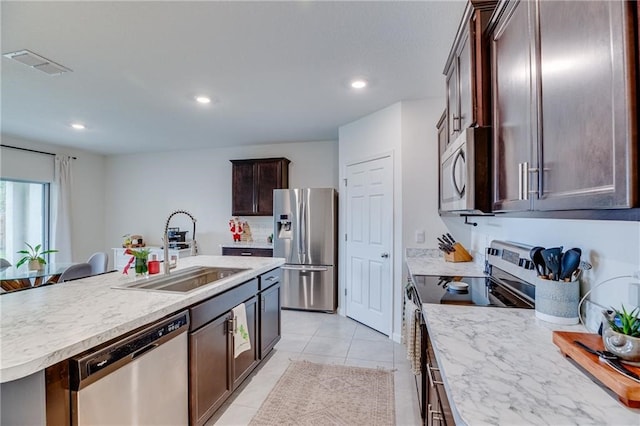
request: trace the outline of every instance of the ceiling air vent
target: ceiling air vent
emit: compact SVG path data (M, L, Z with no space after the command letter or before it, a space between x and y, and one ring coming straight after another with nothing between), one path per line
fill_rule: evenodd
M3 54L4 57L15 60L23 64L43 72L50 75L58 75L67 72L71 72L73 71L52 61L36 54L28 50L21 50L19 51Z

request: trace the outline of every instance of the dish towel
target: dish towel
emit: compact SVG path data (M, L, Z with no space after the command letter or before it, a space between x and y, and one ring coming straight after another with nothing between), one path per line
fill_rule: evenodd
M234 328L233 332L234 344L234 357L237 358L241 353L251 349L251 344L247 322L245 304L242 303L232 309L234 322L233 320Z
M405 304L405 316L404 320L405 326L405 339L407 351L407 359L410 361L413 373L416 375L420 374L420 337L420 324L416 320L416 312L419 310L416 304L410 299L406 297Z

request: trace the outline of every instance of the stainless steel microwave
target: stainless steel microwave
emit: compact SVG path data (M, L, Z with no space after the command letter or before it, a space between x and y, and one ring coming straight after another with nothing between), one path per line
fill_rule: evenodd
M491 140L489 127L472 127L462 130L457 138L446 148L441 157L440 176L440 211L444 212L477 213L491 213Z

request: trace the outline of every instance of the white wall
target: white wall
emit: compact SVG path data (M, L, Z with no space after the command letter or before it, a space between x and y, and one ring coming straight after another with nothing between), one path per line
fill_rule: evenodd
M72 218L72 261L85 261L94 251L103 251L105 247L104 233L105 221L105 204L104 200L105 184L105 156L79 150L27 140L2 134L2 144L26 148L64 155L76 156L77 160L73 161L72 172L73 180L71 214ZM0 148L0 175L4 178L13 178L45 182L51 182L53 177L54 156L26 152L5 148Z
M285 157L292 161L289 167L289 187L337 187L338 150L336 141L321 141L319 142L289 143L181 151L112 156L107 158L106 177L107 182L106 197L107 213L104 237L108 248L121 246L123 234L141 234L148 245L159 246L167 217L176 209L188 210L197 220L196 237L201 254L220 254L220 244L233 241L227 225L231 216L231 178L232 168L229 160L254 158ZM191 220L182 214L172 218L171 225L189 231L187 238L192 238ZM259 235L266 236L264 228L267 219L254 220L246 216L251 226L255 224Z
M460 218L444 218L453 235L461 239L464 245L482 252L491 240L496 239L506 240L547 247L562 246L566 249L579 246L583 252L582 259L593 264L593 269L584 273L582 280L582 294L608 278L626 275L632 275L640 269L640 222L635 222L524 218L505 218L497 217L473 217L472 221L479 223L477 227L466 226ZM593 292L588 299L606 307L614 306L619 309L620 304L640 306L640 286L630 284L639 281L629 278L622 278L603 285Z
M402 180L403 202L402 206L403 220L403 248L412 247L432 248L437 246L436 238L447 231L446 225L438 214L439 180L439 152L436 125L443 111L446 100L442 98L431 98L422 100L402 102ZM415 231L425 231L425 243L419 243L415 241Z

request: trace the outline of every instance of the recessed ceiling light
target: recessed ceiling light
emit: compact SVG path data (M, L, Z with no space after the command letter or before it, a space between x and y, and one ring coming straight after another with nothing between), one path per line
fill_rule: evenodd
M211 100L209 97L205 96L196 96L195 99L198 103L205 104L207 104L211 102Z
M73 123L72 122L71 127L77 130L84 130L86 128L85 125L84 125L80 123Z
M366 87L367 85L367 81L362 79L356 79L351 82L351 87L355 89L362 89Z

